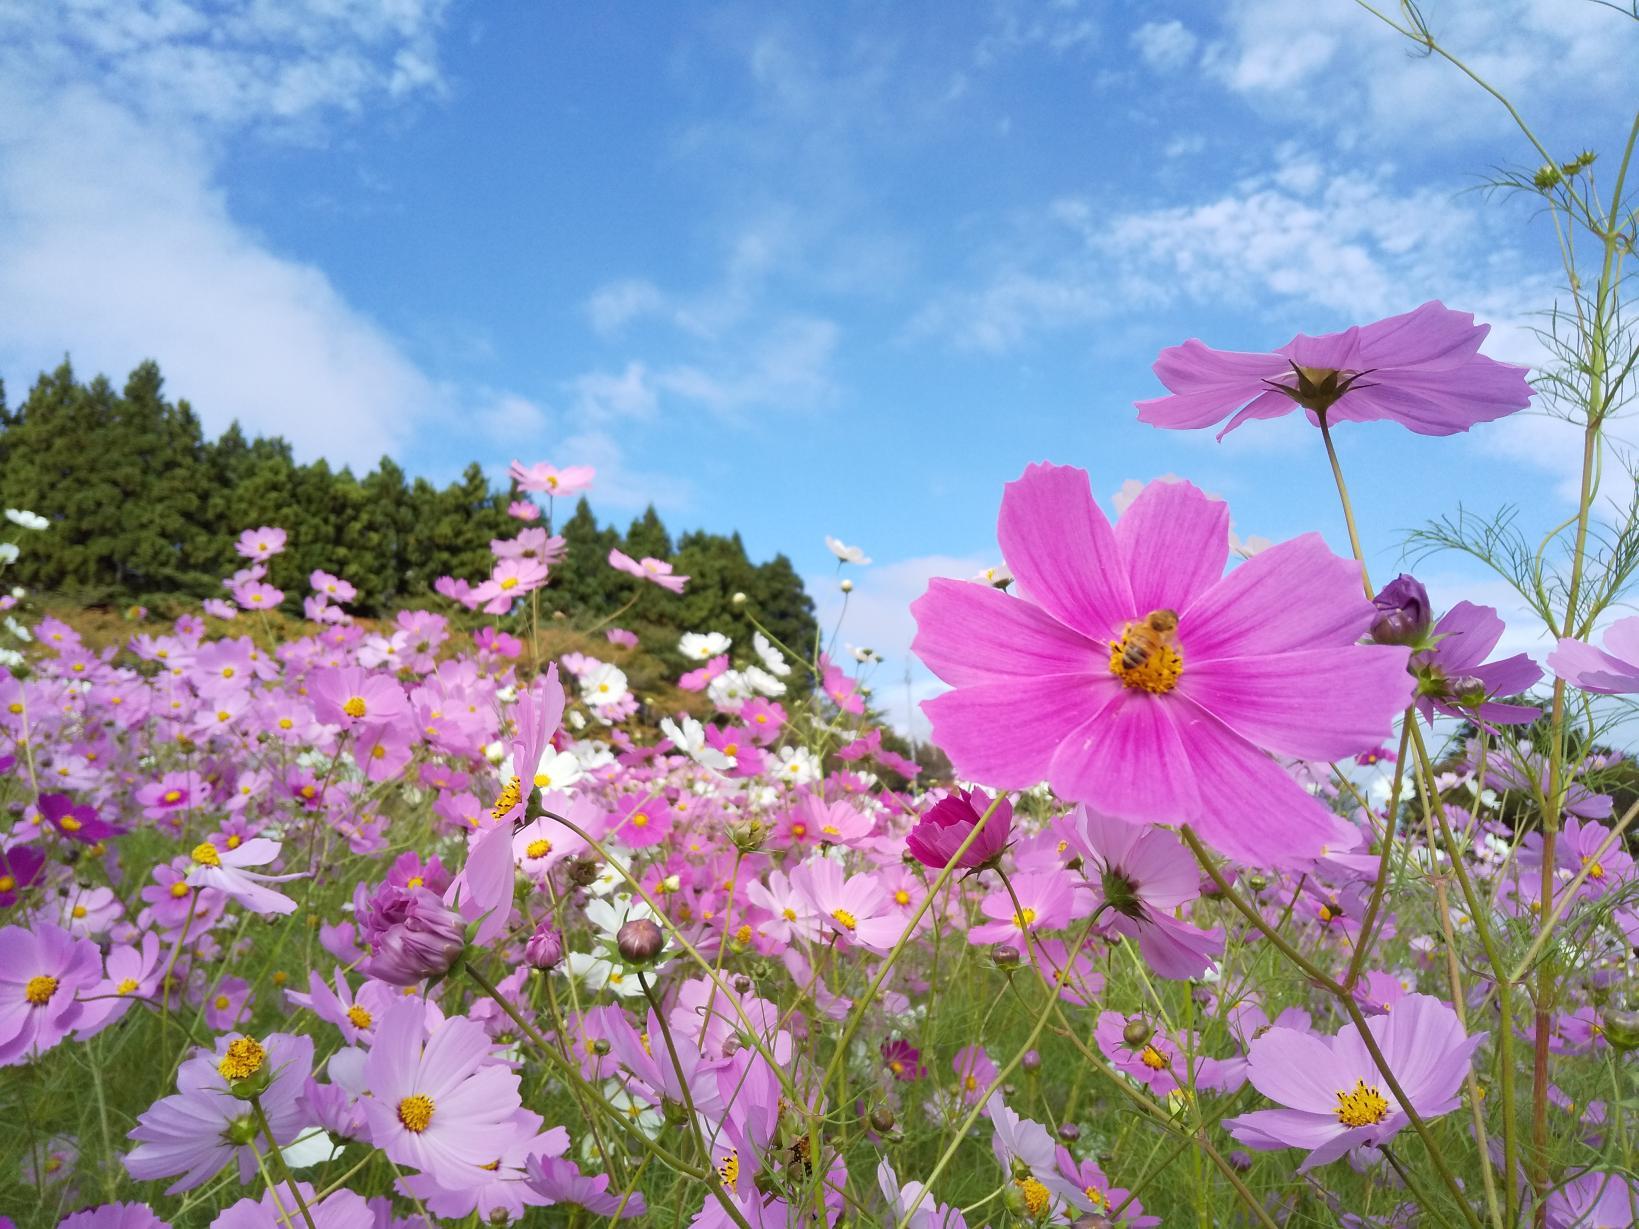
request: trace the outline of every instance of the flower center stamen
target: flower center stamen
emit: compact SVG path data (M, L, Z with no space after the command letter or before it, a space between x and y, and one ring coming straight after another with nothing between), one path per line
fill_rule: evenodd
M397 1108L397 1115L402 1125L411 1132L419 1134L427 1129L433 1116L435 1107L432 1099L424 1094L418 1093L402 1099Z
M193 849L190 856L193 862L203 866L220 867L221 863L219 854L215 847L209 843L201 843Z
M1110 642L1109 669L1128 688L1159 694L1170 692L1177 684L1183 670L1183 661L1172 641L1178 625L1178 615L1170 609L1158 609L1148 613L1143 619L1127 624L1120 640Z
M29 979L25 987L25 997L27 1002L34 1006L43 1006L51 999L59 984L58 979L48 975L39 975Z
M1358 1079L1353 1089L1337 1092L1338 1107L1336 1112L1340 1123L1348 1127L1355 1128L1379 1123L1388 1115L1389 1103L1378 1088L1366 1086L1363 1079Z
M266 1056L264 1048L252 1037L242 1036L230 1043L225 1053L218 1063L219 1073L230 1082L245 1079L255 1074L262 1066Z
M1015 1183L1022 1194L1026 1210L1031 1217L1038 1218L1046 1212L1050 1203L1050 1194L1046 1186L1036 1178L1027 1176L1015 1179Z

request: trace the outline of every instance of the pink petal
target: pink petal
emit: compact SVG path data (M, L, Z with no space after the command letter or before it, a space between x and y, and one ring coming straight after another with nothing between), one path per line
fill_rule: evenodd
M1114 534L1126 563L1135 609L1140 616L1156 609L1184 610L1222 577L1228 554L1229 510L1223 501L1210 499L1194 486L1185 482L1151 482L1116 523Z
M1190 769L1190 759L1175 722L1175 708L1168 700L1122 687L1110 704L1065 737L1053 756L1048 776L1056 793L1063 798L1084 803L1110 815L1132 821L1164 821L1197 814L1203 804Z
M1192 661L1272 654L1354 643L1369 629L1376 610L1365 598L1358 563L1332 554L1319 534L1310 533L1270 548L1237 567L1181 613L1178 639L1187 674Z
M998 788L1025 789L1047 779L1056 748L1071 732L1098 713L1122 686L1107 670L1101 675L1058 675L971 685L924 702L922 708L933 724L933 740L948 754L959 776Z
M1004 558L1026 597L1062 623L1098 641L1107 640L1136 613L1122 556L1107 518L1093 499L1087 472L1075 467L1035 464L1005 489L998 525L998 538Z
M1337 1063L1329 1043L1314 1035L1290 1029L1272 1028L1254 1041L1249 1050L1249 1078L1254 1087L1270 1099L1291 1108L1336 1117L1337 1093L1348 1087L1337 1083Z
M1091 673L1108 669L1108 648L1063 625L1036 606L982 583L933 579L927 592L910 607L919 627L911 649L943 681L958 686L1006 677Z

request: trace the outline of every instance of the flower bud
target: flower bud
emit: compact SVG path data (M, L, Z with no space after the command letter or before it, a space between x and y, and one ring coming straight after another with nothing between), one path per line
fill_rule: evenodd
M1075 1123L1068 1120L1059 1124L1057 1131L1058 1138L1065 1143L1073 1143L1080 1138L1080 1127Z
M370 903L365 923L372 953L364 968L372 978L407 987L446 974L460 958L465 946L465 923L434 894L423 886L406 892L394 890Z
M768 831L768 825L759 819L750 818L734 821L728 825L728 833L731 841L740 852L749 854L756 852L762 847Z
M611 1043L605 1038L600 1037L593 1040L591 1047L593 1053L600 1057L608 1055L611 1051Z
M564 955L564 943L561 933L548 921L543 921L527 941L525 947L525 960L534 968L545 971L553 969L562 962Z
M647 918L638 918L627 922L620 927L616 935L616 946L622 958L633 964L644 964L654 961L664 948L665 940L661 928L653 921Z
M1027 1071L1033 1071L1039 1069L1042 1060L1039 1051L1030 1048L1022 1057L1021 1062L1022 1068Z
M1020 962L1021 957L1018 948L1008 943L995 943L990 950L990 956L993 964L998 968L1009 969L1016 967Z
M587 887L598 878L600 869L599 865L595 860L588 858L577 858L569 861L567 871L569 880L575 887Z
M1128 1021L1123 1030L1123 1040L1129 1047L1138 1047L1144 1045L1148 1042L1154 1031L1149 1022L1141 1018L1136 1018Z
M731 595L731 604L737 607L742 607L746 605L749 599L747 595L741 591L737 591Z
M853 580L844 578L840 583L839 588L844 594L851 593L854 587Z
M1370 629L1371 638L1377 643L1426 647L1425 642L1433 623L1431 608L1427 592L1423 585L1410 575L1402 574L1381 590L1372 601L1378 613Z
M1619 1052L1625 1053L1639 1048L1639 1012L1629 1011L1605 1011L1600 1017L1600 1030L1613 1048Z
M896 1124L896 1118L892 1110L884 1105L874 1109L869 1116L869 1123L874 1130L880 1133L890 1132Z
M1452 701L1458 705L1466 707L1476 707L1485 702L1487 695L1486 685L1483 680L1473 675L1458 675L1447 680L1447 690Z

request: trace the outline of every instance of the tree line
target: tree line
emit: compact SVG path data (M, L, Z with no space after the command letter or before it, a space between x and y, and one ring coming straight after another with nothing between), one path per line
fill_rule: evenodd
M387 456L362 478L322 460L299 463L282 437L248 437L236 423L211 440L187 400L166 400L160 368L151 360L136 367L120 391L103 375L82 383L68 361L39 377L24 401L12 410L0 383L0 497L6 506L30 509L52 520L51 530L30 536L13 572L19 583L85 605L155 605L225 594L220 581L246 563L233 550L239 531L270 524L289 531L289 548L271 563L269 581L286 592L286 607L298 616L310 573L317 568L345 577L361 591L353 612L378 617L410 605L439 606L432 584L441 574L480 580L493 564L489 543L524 528L507 510L518 489L494 489L476 461L446 487L412 477ZM568 540L568 557L554 568L546 606L578 621L598 619L638 596L622 624L659 630L716 629L749 637L751 629L731 596L744 591L762 622L793 647L811 645L815 634L813 606L791 562L782 554L760 565L749 560L740 536L694 531L673 539L652 505L623 532L601 524L584 497L557 530ZM606 557L613 546L632 556L664 558L693 578L683 596L672 595L609 568Z

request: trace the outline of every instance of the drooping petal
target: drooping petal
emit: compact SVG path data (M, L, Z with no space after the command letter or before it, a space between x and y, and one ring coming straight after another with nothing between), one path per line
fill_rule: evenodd
M1106 640L1136 613L1121 553L1106 515L1093 499L1088 474L1080 468L1042 463L1031 465L1019 479L1006 485L998 525L998 538L1004 558L1025 595L1060 622L1095 640Z
M1377 611L1364 595L1358 562L1334 556L1318 533L1310 533L1262 551L1230 572L1181 613L1177 637L1187 673L1192 661L1255 656L1354 643L1368 630Z
M1212 499L1188 482L1159 481L1148 484L1115 524L1115 537L1125 562L1137 615L1158 609L1183 610L1221 578L1228 558L1229 509L1225 502Z
M936 578L931 581L927 592L910 606L918 628L912 649L930 670L946 682L955 685L994 681L999 678L1088 673L1107 668L1108 648L1052 618L1038 607L983 583Z
M1579 640L1562 638L1553 652L1548 655L1547 663L1557 676L1582 690L1604 694L1628 694L1639 690L1639 664L1624 660Z
M1139 420L1165 429L1199 429L1218 423L1267 390L1267 382L1290 370L1286 361L1277 354L1213 350L1197 339L1191 339L1162 351L1153 367L1155 374L1172 395L1137 402Z
M1177 689L1243 737L1268 750L1302 759L1335 760L1378 746L1388 734L1394 717L1410 703L1413 681L1406 669L1410 651L1402 647L1352 645L1264 656L1188 662Z

